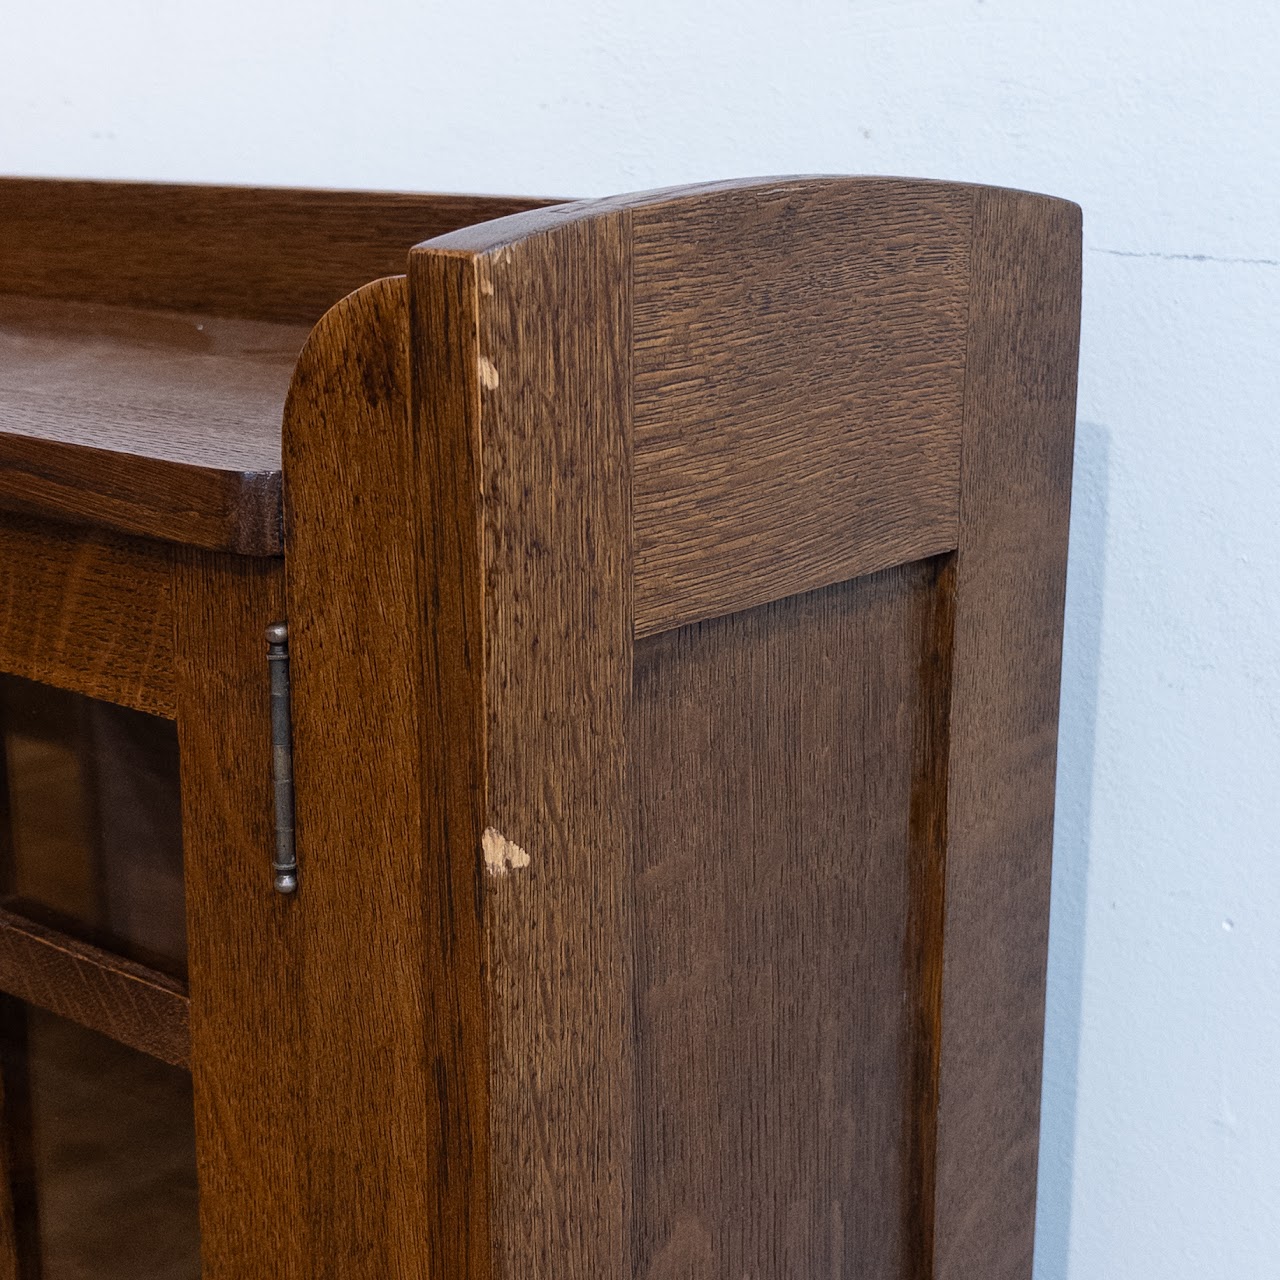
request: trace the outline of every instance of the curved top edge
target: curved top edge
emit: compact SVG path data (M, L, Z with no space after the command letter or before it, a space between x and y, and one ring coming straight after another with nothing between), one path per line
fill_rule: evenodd
M1072 201L1040 193L985 184L881 175L816 174L767 176L723 180L661 188L606 197L578 200L510 215L456 230L417 244L411 251L482 256L569 224L618 212L697 200L710 195L767 190L779 192L792 188L813 190L843 185L851 188L896 187L908 192L1010 191L1024 197L1065 205L1075 205Z

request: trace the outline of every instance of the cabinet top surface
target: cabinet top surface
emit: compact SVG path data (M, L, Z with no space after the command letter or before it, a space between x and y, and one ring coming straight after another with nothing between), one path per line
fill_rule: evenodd
M0 432L9 437L27 437L163 460L219 471L257 473L280 471L280 417L294 366L309 331L309 326L0 295Z
M412 245L458 228L555 202L533 198L0 178L0 507L181 543L253 555L281 554L281 437L283 410L294 367L311 327L334 302L372 279L403 272Z
M829 560L864 522L872 539L925 522L930 536L905 548L920 557L954 546L958 430L964 393L970 245L978 187L903 179L826 177L747 180L568 204L526 198L0 179L0 508L165 541L259 557L283 554L282 433L294 481L296 432L284 423L306 386L304 349L350 364L355 400L373 394L361 356L307 344L322 316L372 282L415 275L427 260L477 262L481 292L503 270L511 285L484 314L516 316L502 350L513 359L541 329L562 333L569 288L594 259L580 247L625 224L626 254L612 258L603 292L628 311L608 322L631 336L618 403L635 455L636 540L645 582L667 582L687 570L690 583L732 543L762 573L804 561L826 566L810 586L836 580ZM514 265L513 247L527 242L564 255L553 291L539 300ZM415 362L429 345L458 346L458 332L446 325L409 341ZM471 369L493 393L498 371L489 356Z
M132 531L258 554L279 552L281 419L293 368L309 331L309 326L0 294L0 499L5 505L102 523Z

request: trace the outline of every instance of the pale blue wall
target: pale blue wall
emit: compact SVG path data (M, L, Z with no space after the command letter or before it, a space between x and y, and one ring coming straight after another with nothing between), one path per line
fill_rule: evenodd
M1257 1280L1280 1275L1280 670L1276 553L1280 508L1280 9L1272 0L1207 5L1181 0L954 0L541 3L284 2L231 0L195 5L11 0L0 21L0 172L595 194L718 176L805 171L886 172L989 181L1070 196L1086 208L1085 311L1066 662L1047 1056L1038 1280Z

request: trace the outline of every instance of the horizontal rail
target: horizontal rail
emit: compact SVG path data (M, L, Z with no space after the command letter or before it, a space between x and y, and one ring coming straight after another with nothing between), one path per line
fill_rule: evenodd
M156 971L71 937L0 907L0 990L175 1066L190 1067L189 1003L184 984Z

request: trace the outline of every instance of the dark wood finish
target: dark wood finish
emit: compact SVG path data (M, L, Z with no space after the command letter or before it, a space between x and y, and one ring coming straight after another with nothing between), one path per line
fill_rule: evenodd
M408 246L452 229L555 202L524 197L467 196L9 178L0 180L0 292L149 308L313 324L329 306L375 277L403 271Z
M41 1280L32 1260L38 1257L37 1217L34 1190L31 1103L27 1065L26 1009L16 999L0 997L0 1084L0 1120L4 1125L0 1140L0 1280Z
M136 534L249 554L277 555L280 551L280 432L284 398L309 328L197 314L149 311L0 295L0 506Z
M274 893L270 866L274 844L265 627L284 616L283 572L279 562L225 557L192 550L175 563L174 631L184 827L192 1063L200 1187L203 1280L272 1276L285 1280L311 1280L317 1273L308 1263L305 1130L306 1061L301 904ZM345 981L330 971L325 981Z
M950 714L945 919L934 1280L1026 1280L1032 1263L1058 701L1080 306L1080 212L1074 205L1026 194L981 188L975 195L975 228L956 593L955 643Z
M128 541L90 530L41 524L14 517L0 517L0 670L168 718L175 715L169 552L152 544Z
M454 232L421 249L493 255L564 224L602 221L625 209L634 221L633 316L635 631L642 636L950 550L955 546L972 194L969 187L888 179L799 179L727 183L561 206Z
M32 1280L32 1259L38 1256L37 1223L35 1202L30 1087L28 1070L27 1009L18 999L0 996L0 1280ZM9 788L0 784L0 880L0 890L7 893L12 889L12 835ZM8 775L5 740L0 735L0 778Z
M479 281L469 258L441 256L419 263L425 283L410 288L411 419L424 512L434 513L421 521L424 605L431 620L422 646L424 751L422 761L425 865L434 871L433 889L427 900L429 934L439 945L427 953L428 1050L439 1080L438 1109L430 1114L438 1129L437 1218L429 1224L425 1245L432 1272L473 1280L492 1277L491 1168L489 1113L489 1015L485 983L480 858L485 812L483 791L475 784L485 773L486 727L483 591L478 572L483 538L478 488L480 438L475 429L481 392L478 341Z
M189 1062L188 1002L183 984L145 966L124 959L0 908L0 990L99 1032L170 1064L184 1066Z
M282 406L293 368L310 327L328 307L372 278L403 271L410 245L452 229L555 202L526 198L0 179L0 508L241 554L278 555L281 548L279 456Z
M916 1224L908 1210L914 1159L916 1025L903 986L915 884L907 815L925 706L918 675L921 634L935 592L931 565L916 564L665 634L637 646L631 754L635 813L638 1088L635 1276L701 1279L919 1276L907 1266Z
M424 848L424 810L418 775L425 735L422 648L433 610L423 595L415 524L421 507L408 414L408 326L405 281L401 276L370 284L335 307L318 326L298 368L285 422L288 611L292 660L298 855L306 982L298 993L312 1035L299 1047L309 1139L310 1277L462 1275L468 1242L440 1238L470 1214L456 1199L474 1143L465 1110L455 1113L454 1083L476 1046L452 1044L465 1003L479 998L475 961L464 953L476 923L451 914L455 905L474 913L474 896L458 905L449 898L445 854ZM464 951L458 972L448 972L447 950L460 934ZM432 1265L444 1253L451 1253L449 1267Z
M495 1275L568 1273L715 1276L830 1273L859 1256L869 1276L985 1275L948 1251L960 1235L1023 1276L1033 1215L1026 1193L963 1200L965 1147L952 1136L950 1115L987 1115L1011 1102L990 1086L1021 1082L998 1143L981 1146L981 1177L1007 1192L1034 1156L1039 1007L1044 948L1043 857L1025 883L1010 869L1008 917L986 911L953 961L954 887L977 897L983 860L967 830L988 784L973 773L991 735L964 711L960 668L977 669L982 627L1055 636L1061 622L1048 595L1001 596L1008 617L967 620L963 526L980 520L993 557L1013 539L1043 550L1046 578L1061 593L1066 489L1040 486L1035 502L965 508L961 436L1003 394L1037 421L1018 424L1070 458L1067 399L1045 412L1028 385L1074 386L1074 340L1062 330L1035 348L1041 367L1001 365L987 386L968 353L997 351L1041 304L1042 273L1026 298L1004 297L1005 315L985 304L970 253L1024 234L990 212L995 196L973 188L852 180L722 187L549 209L454 233L415 250L410 278L431 357L414 389L429 407L421 433L451 437L474 500L428 511L436 547L474 520L481 530L470 574L483 603L487 740L483 766L458 749L484 807L480 857L492 870L485 906ZM641 962L715 971L716 923L653 937L679 907L628 924L651 849L607 824L623 744L630 806L654 769L677 867L706 841L697 814L721 817L724 794L752 796L724 855L754 889L752 850L771 851L788 870L806 867L815 835L752 791L750 731L705 741L709 758L699 771L671 725L706 734L734 712L735 664L720 694L650 690L660 724L637 756L637 702L615 715L596 665L614 631L615 597L596 570L617 537L633 559L634 632L642 636L842 579L914 562L922 596L904 618L887 611L874 626L905 628L884 686L912 690L906 720L848 722L849 737L899 784L867 801L876 834L897 850L898 906L888 964L899 993L883 1013L902 1020L877 1088L895 1101L891 1121L873 1101L868 1119L891 1144L891 1187L850 1178L847 1220L795 1202L789 1218L764 1193L737 1203L715 1195L714 1161L766 1116L803 1113L814 1075L785 1031L788 998L817 1016L782 976L757 1048L733 1040L734 985L678 1007L671 1032L640 1021L638 1079L625 1036L629 1009L562 1049L560 1013L585 983L607 1016L628 970L627 930ZM824 1189L839 1181L818 1112L800 1135L766 1124L736 1175ZM816 955L851 946L846 920L800 911L776 883L738 934L762 954L793 930ZM626 494L625 469L603 473L597 451L628 444L628 405L602 388L631 366L633 535L610 533L613 510L579 500L595 477ZM1024 671L1015 645L984 656L1013 707L1035 707L1035 734L1051 742L1054 708L1036 691L1057 668L1047 649ZM978 982L980 1013L1011 997L1010 1033L976 1054L987 1074L948 1057ZM584 288L618 226L612 300L592 292L593 340L614 350L580 386ZM826 704L849 696L851 676L816 664L801 730L822 739ZM738 1088L701 1086L716 1066L682 1057L697 1019L712 1063L732 1062ZM1068 238L1043 248L1070 301L1079 247ZM635 1080L637 1130L612 1114L605 1082ZM1048 832L1050 774L1036 776L1021 805ZM574 1196L548 1197L543 1185L564 1188L595 1158L593 1183ZM656 1132L646 1097L687 1120ZM1003 470L1023 465L1005 455L982 485L996 504ZM717 910L717 894L689 891L685 910ZM978 934L1010 962L983 971ZM956 775L958 714L970 771ZM584 1218L599 1225L593 1238L563 1224ZM958 1104L952 1082L968 1071L971 1090ZM463 714L445 741L476 732ZM475 679L456 652L453 680ZM809 245L826 245L827 276ZM619 1239L602 1224L631 1223Z
M428 508L437 547L455 524L481 526L480 557L461 571L483 585L485 739L472 789L484 788L484 914L488 980L494 1275L614 1275L629 1252L632 1154L629 826L624 744L632 645L629 546L629 218L623 211L590 220L572 219L493 253L455 255L426 248L414 254L411 279L425 312L426 367L416 380L422 437L440 437L454 470L469 461L461 508ZM454 648L439 675L446 683L473 678L463 652ZM466 713L442 728L446 744L477 729ZM463 829L475 820L464 797L456 821ZM477 850L458 845L447 853L472 860ZM441 346L473 332L458 348L453 356ZM462 759L474 763L478 753L468 744Z
M9 313L22 440L0 438L0 501L206 547L177 549L8 517L0 522L0 668L179 718L187 870L191 1033L207 1280L391 1276L470 1280L729 1280L853 1275L872 1280L1029 1280L1056 707L1079 296L1079 211L1041 196L887 179L780 179L545 207L431 239L406 254L406 245L482 209L432 198L38 183L0 183L0 290L63 300ZM290 621L300 891L292 900L272 893L265 624ZM180 309L207 317L208 347L189 348L191 319L121 309ZM277 462L272 449L283 373L296 353Z
M637 634L644 635L947 551L955 545L967 305L971 195L962 187L920 182L832 179L715 187L642 204L634 210L634 521Z
M938 1093L941 1056L941 1016L945 896L950 708L953 672L955 608L955 557L953 553L930 562L927 607L921 611L917 676L919 706L913 750L912 783L908 816L909 847L908 858L909 895L902 962L912 1019L911 1056L905 1085L908 1133L903 1204L905 1255L903 1274L910 1280L931 1280L935 1222Z

